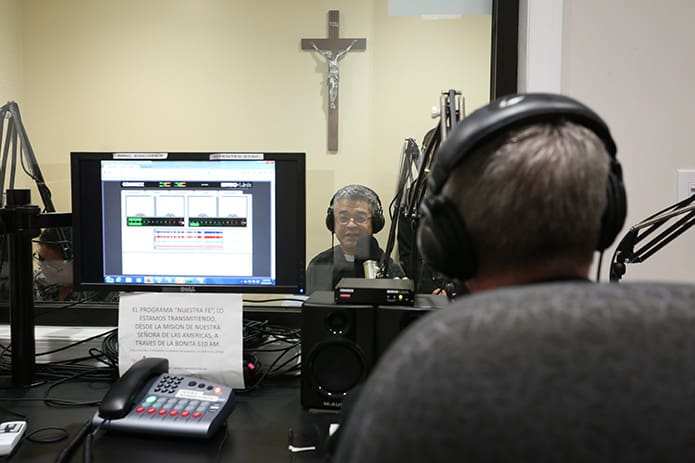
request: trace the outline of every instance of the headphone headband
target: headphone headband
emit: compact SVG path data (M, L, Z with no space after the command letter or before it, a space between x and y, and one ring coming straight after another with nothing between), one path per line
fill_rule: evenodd
M626 197L622 177L622 169L616 157L617 147L605 122L592 110L585 105L567 96L544 93L518 94L503 97L475 111L456 125L438 150L428 179L428 192L420 206L421 219L418 225L418 246L425 261L442 274L464 280L474 275L477 270L477 253L473 239L459 211L460 206L441 194L443 187L458 164L483 144L514 129L539 123L564 121L575 123L588 129L600 139L610 157L610 163L606 186L606 205L602 217L595 250L602 251L611 245L624 223L626 215Z
M438 194L452 171L471 149L485 142L502 131L546 121L556 121L560 118L582 125L596 134L601 140L610 156L614 159L617 153L617 148L607 125L595 112L585 105L567 96L547 93L533 93L529 94L517 94L503 97L473 112L454 128L438 150L434 164L428 180L428 185L431 193Z

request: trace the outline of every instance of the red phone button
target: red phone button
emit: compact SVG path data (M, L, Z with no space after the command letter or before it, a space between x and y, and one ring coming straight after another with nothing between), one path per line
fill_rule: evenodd
M202 415L202 413L197 411L193 413L192 417L198 419L196 418L200 418Z
M149 408L148 410L147 408L147 413L150 414L154 414L156 411L156 409L154 408Z
M170 411L169 415L172 416L176 416L178 415L178 411L177 410L174 410Z
M158 414L160 415L164 415L167 414L167 410L163 409L159 410Z
M136 413L143 413L145 409L142 406L137 408L135 410Z
M190 412L188 411L183 411L181 414L182 417L188 417L190 414Z

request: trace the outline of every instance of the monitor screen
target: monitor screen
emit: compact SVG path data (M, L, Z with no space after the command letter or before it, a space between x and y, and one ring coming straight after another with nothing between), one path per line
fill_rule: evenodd
M88 290L141 291L217 291L247 293L261 292L304 294L305 287L305 153L97 153L79 152L71 154L74 273L75 287Z

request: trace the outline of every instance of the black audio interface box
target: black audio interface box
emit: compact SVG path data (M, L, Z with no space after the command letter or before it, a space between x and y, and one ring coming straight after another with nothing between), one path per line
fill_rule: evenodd
M395 279L379 278L375 279L355 278L342 278L336 286L335 291L335 302L338 304L359 304L379 306L388 305L411 306L414 304L414 287L413 280L405 279Z

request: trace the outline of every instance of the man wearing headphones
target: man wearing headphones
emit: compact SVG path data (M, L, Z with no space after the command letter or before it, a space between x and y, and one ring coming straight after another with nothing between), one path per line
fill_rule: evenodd
M429 194L423 203L418 242L426 261L444 274L465 282L471 293L506 286L553 280L588 279L594 251L603 251L613 242L623 225L626 213L626 203L621 168L616 158L616 146L605 123L592 111L580 103L560 95L530 94L513 96L496 101L470 115L450 135L440 149L429 182Z
M71 234L69 228L45 228L37 240L38 248L33 255L37 268L34 275L36 296L36 300L53 300L62 301L71 299L73 295L73 280L72 263L67 251L71 244Z
M110 292L78 292L73 289L73 266L71 252L72 240L71 227L63 228L48 228L44 229L36 242L38 246L37 251L32 255L37 265L34 275L35 301L78 301L85 300L114 302L118 300L118 293Z
M548 94L522 94L501 98L472 113L454 128L438 151L429 179L427 196L421 205L418 244L425 261L442 274L465 283L471 293L512 286L563 280L589 281L589 271L595 251L603 252L613 241L623 226L626 213L626 202L620 165L616 158L616 146L605 123L591 109L568 97ZM432 384L446 384L446 376L420 378L413 358L436 356L438 341L421 335L423 329L447 322L442 320L450 311L465 310L466 298L462 298L455 306L433 312L412 324L380 359L381 368L375 368L350 410L346 410L334 461L338 463L420 461L434 462L457 460L463 446L475 444L453 437L457 445L441 446L437 436L427 435L434 423L447 422L454 436L467 411L455 407L434 411L423 398L423 391ZM411 438L401 429L400 423L419 436ZM456 374L457 368L453 364L450 374ZM426 459L416 455L429 454Z
M365 277L364 262L370 260L379 262L385 253L379 247L372 235L379 232L385 224L382 207L378 195L368 187L356 184L350 184L339 189L332 198L327 209L326 224L328 229L337 239L339 244L320 253L311 260L307 268L307 295L317 290L333 290L342 277ZM386 276L390 278L405 276L394 260L390 259Z

